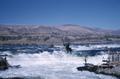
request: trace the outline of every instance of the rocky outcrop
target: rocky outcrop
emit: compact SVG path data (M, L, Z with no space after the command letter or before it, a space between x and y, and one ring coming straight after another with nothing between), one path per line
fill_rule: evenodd
M116 67L110 66L103 66L105 67L101 66L103 67L95 65L91 65L89 66L77 67L77 70L80 71L88 71L93 72L97 74L101 74L114 76L120 78L120 66L114 66Z
M1 57L0 58L0 70L3 70L8 69L9 65L6 59L6 56L5 58Z

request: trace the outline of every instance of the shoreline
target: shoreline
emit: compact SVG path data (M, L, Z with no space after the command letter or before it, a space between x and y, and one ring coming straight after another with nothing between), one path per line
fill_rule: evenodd
M47 43L48 44L44 43L45 44L40 43L0 43L0 45L63 45L63 43L57 43L55 44ZM75 42L71 43L73 42L69 43L72 45L86 45L87 46L92 45L96 45L109 44L120 44L120 42L108 42L100 43L102 42L97 43L99 42L87 43L73 43Z
M93 72L93 73L106 75L113 76L119 79L120 79L120 73L119 69L115 69L118 68L120 68L120 66L119 66L112 68L105 68L105 69L97 67L97 66L92 67L84 66L80 66L82 67L77 67L77 70L80 71L86 71Z

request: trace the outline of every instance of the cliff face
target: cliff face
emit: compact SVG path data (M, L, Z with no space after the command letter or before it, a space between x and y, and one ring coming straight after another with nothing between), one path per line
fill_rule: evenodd
M75 43L90 43L90 42L94 43L95 41L95 43L104 42L102 43L107 42L113 42L120 41L120 36L118 32L118 31L105 30L97 28L93 28L81 26L77 25L67 24L66 25L58 26L51 26L35 25L0 25L0 44L61 44L63 41Z

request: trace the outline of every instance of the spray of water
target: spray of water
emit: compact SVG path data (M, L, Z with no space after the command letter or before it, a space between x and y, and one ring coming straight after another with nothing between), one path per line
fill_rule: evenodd
M33 79L31 78L37 78L41 79L39 78L48 79L115 79L114 77L102 75L97 75L94 73L89 72L85 71L82 72L78 71L77 71L76 67L81 66L82 66L84 62L84 58L83 57L79 57L67 54L62 51L54 51L53 54L51 54L48 52L38 53L34 54L30 54L22 53L11 56L13 57L8 57L8 60L11 65L21 65L21 68L17 69L12 68L5 71L0 71L0 77L6 78L15 77L22 77L26 78L25 77ZM107 55L103 55L101 56L89 57L88 60L89 63L98 64L102 63L102 61L101 61L103 56L106 57L107 57Z
M14 65L21 65L21 68L11 68L5 71L0 71L0 77L2 78L19 77L30 79L41 79L39 78L48 79L116 79L115 77L102 75L93 73L86 71L77 71L76 67L83 66L84 64L84 57L79 57L75 55L66 54L64 51L54 51L52 54L49 52L44 51L43 53L39 52L41 53L24 53L12 54L8 51L4 52L0 52L2 53L10 55L12 55L12 56L7 58L9 64ZM90 63L97 64L97 65L102 63L102 57L107 58L107 55L96 55L98 56L88 57L88 63ZM77 50L82 49L79 45L77 48L75 47L72 48ZM83 47L83 49L86 49L86 47Z

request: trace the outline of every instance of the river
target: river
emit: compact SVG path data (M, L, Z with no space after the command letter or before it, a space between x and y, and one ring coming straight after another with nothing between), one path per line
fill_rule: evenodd
M86 46L76 45L78 46L71 46L73 49L73 54L69 54L65 53L65 52L62 46L56 46L56 48L46 49L46 47L44 46L37 46L31 45L33 46L26 45L28 46L21 45L23 46L15 45L16 46L12 45L12 46L10 45L0 46L0 52L1 54L5 54L9 55L7 58L8 61L10 65L19 65L22 67L18 68L10 68L4 71L0 71L0 77L3 78L10 78L17 77L25 79L117 79L116 77L99 74L96 74L92 72L84 71L77 71L76 67L83 66L84 64L84 57L80 56L74 54L75 51L78 51L84 49L90 49L104 47L120 47L120 45L116 45L117 44L113 45L93 45L88 47ZM88 58L88 62L90 63L97 64L101 64L102 62L103 57L106 58L107 58L108 54L104 52L100 52L102 53L97 55L97 54L93 56L89 56ZM42 50L43 49L45 50Z

